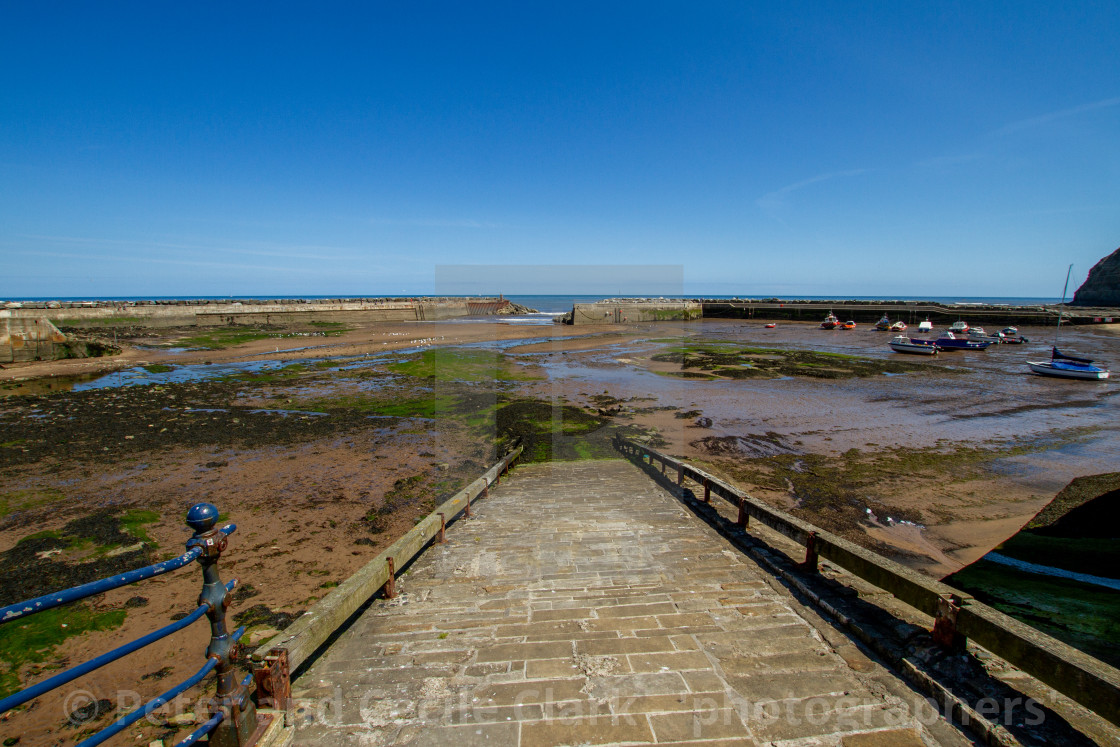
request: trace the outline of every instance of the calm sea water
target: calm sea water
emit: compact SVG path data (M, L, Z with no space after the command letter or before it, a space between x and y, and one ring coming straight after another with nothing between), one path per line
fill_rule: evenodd
M925 301L946 304L981 304L1032 305L1053 304L1061 302L1059 298L1011 297L894 297L888 295L868 296L808 296L790 295L783 298L791 300L836 301L856 300L863 301ZM241 297L219 296L136 296L29 297L16 297L3 300L23 302L61 301L142 301L146 300L163 301L186 300L265 300L298 299L313 300L347 298L355 298L360 296L320 295L296 296L292 295L274 296L247 295ZM559 295L507 295L509 300L545 313L562 313L571 310L574 303L590 303L604 299L602 295ZM729 299L738 297L726 295L695 294L679 298L692 298ZM371 296L379 298L414 298L415 296ZM760 299L765 296L753 296Z

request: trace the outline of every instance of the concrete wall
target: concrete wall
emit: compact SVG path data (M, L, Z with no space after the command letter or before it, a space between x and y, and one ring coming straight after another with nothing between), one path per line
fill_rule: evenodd
M46 303L28 304L4 310L13 319L31 320L45 317L61 327L168 327L192 325L217 326L232 324L284 324L304 321L417 321L447 319L479 314L495 314L510 302L495 298L418 298L414 299L372 299L241 301L123 302Z
M11 311L0 311L0 363L8 363L41 360L52 360L57 357L57 349L66 342L66 338L51 322L44 318L12 318Z
M616 301L603 301L587 304L575 304L573 308L573 325L606 324L663 321L688 321L699 320L702 315L702 305L694 301L677 301L623 299Z

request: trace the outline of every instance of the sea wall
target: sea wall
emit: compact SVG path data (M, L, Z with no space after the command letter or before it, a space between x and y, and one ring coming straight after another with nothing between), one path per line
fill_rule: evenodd
M65 345L67 338L51 322L44 318L12 318L12 312L4 310L0 312L0 363L8 363L55 359L58 355L59 349Z
M291 324L310 321L364 322L441 320L467 316L500 314L512 305L503 298L432 298L337 299L319 300L282 299L265 301L253 300L207 300L116 302L48 302L26 303L4 310L13 319L27 320L45 317L61 328L95 328L136 326L153 327Z
M704 299L700 301L704 318L754 319L780 321L821 322L830 311L843 321L851 320L861 324L873 324L886 314L891 320L916 324L928 318L937 326L946 326L958 320L995 329L1010 325L1054 325L1058 319L1059 306L955 305L916 301L814 301L773 299L753 300ZM1063 324L1120 323L1120 309L1074 309L1062 308Z
M572 325L582 325L662 321L690 321L699 320L702 316L702 305L696 301L679 301L660 299L609 299L591 303L578 303L574 305L572 315Z

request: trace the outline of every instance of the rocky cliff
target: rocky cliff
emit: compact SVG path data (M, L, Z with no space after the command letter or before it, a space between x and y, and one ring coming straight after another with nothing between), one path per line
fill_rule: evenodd
M1076 292L1071 304L1077 306L1114 307L1120 307L1120 248L1098 262L1091 270L1085 282Z

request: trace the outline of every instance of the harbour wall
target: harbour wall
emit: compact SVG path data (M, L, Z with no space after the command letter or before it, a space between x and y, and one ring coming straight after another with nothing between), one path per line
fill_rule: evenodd
M572 325L586 325L664 321L693 321L701 319L703 315L703 308L701 302L657 299L612 299L591 303L578 303L573 305L572 318Z
M873 324L886 314L892 321L901 321L914 325L928 318L938 326L946 326L962 318L971 324L996 328L1012 325L1046 326L1056 324L1059 306L947 305L930 302L888 301L834 301L693 299L689 300L645 299L608 299L592 303L576 303L572 312L572 323L576 325L611 324L657 321L692 321L702 319L754 319L770 321L822 322L827 314L833 313L843 321L851 320L861 324ZM1120 323L1120 309L1087 309L1062 307L1063 324Z
M836 301L730 300L702 300L703 318L755 319L777 321L821 322L831 312L843 321L851 320L861 324L875 324L884 314L894 321L916 324L928 318L937 326L945 326L962 319L975 326L997 328L1010 325L1046 326L1056 324L1060 306L948 305L930 302L892 301ZM1120 309L1075 309L1060 307L1064 324L1120 323Z
M512 304L501 297L442 298L425 298L339 299L313 300L284 299L264 301L252 300L207 300L112 302L47 302L25 303L3 311L13 319L28 320L43 318L64 329L120 327L161 327L289 324L316 321L336 322L431 321L478 315L505 314Z
M68 340L51 322L44 318L12 318L11 312L4 310L0 312L0 363L10 363L40 360L52 360L58 357L58 351Z

